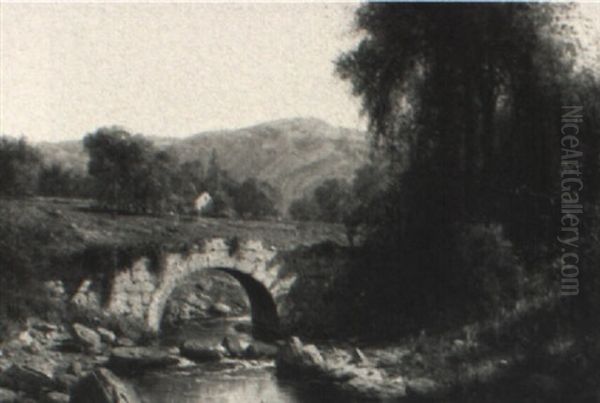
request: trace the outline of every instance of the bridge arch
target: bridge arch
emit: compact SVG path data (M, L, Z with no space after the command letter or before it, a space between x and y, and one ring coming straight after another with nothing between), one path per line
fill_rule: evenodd
M157 270L152 270L148 258L141 258L131 267L118 272L112 282L111 294L107 308L110 313L143 321L145 325L150 331L159 332L163 314L168 300L175 289L186 281L191 274L207 270L215 270L228 274L238 281L248 296L251 305L253 328L256 338L270 339L278 337L282 306L288 293L296 278L294 274L281 274L281 266L276 262L277 251L273 248L264 248L260 241L248 241L238 244L234 251L226 239L216 238L204 243L203 247L188 253L170 253L165 256Z
M213 267L199 270L225 273L235 279L240 285L246 294L250 303L253 336L259 339L266 340L277 339L280 335L280 322L276 304L270 291L259 281L249 274L232 267ZM171 283L169 287L163 290L163 295L156 299L157 303L149 308L148 314L158 318L159 322L162 321L162 317L168 300L176 288L184 283L195 271L193 271L176 283ZM158 309L156 313L151 310Z

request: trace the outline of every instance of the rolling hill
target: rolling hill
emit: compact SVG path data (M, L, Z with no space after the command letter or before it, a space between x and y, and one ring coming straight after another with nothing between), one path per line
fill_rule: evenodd
M213 149L216 150L220 166L229 172L232 177L239 181L249 177L255 177L272 185L281 194L280 211L285 212L292 200L309 192L326 178L351 178L355 170L367 160L368 146L364 132L332 126L321 120L310 118L295 118L268 122L243 129L206 132L179 139L155 137L150 138L157 147L169 150L178 156L182 162L199 158L206 168ZM46 161L60 163L77 170L86 170L87 158L80 141L71 141L58 143L42 143L38 144Z

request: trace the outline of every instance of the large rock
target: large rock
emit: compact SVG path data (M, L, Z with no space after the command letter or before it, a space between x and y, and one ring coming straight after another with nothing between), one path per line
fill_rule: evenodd
M180 361L175 357L166 349L147 347L119 347L113 349L109 358L107 366L119 374L130 374L137 373L152 369L160 369L177 364Z
M73 330L74 336L79 343L86 349L93 352L100 352L102 349L102 345L101 336L95 331L81 324L75 323L73 326Z
M98 334L99 334L102 341L108 344L115 344L117 337L114 332L102 327L98 327L96 330Z
M313 374L316 372L322 372L325 366L325 362L319 350L313 345L303 345L298 337L293 337L279 350L276 361L277 368L281 373L300 374Z
M18 398L18 397L17 393L9 389L0 387L0 403L16 403Z
M208 312L210 308L210 303L205 300L198 297L195 292L189 292L178 298L172 298L169 302L164 314L163 320L165 320L169 323L175 323L196 318L205 318L209 316Z
M98 292L93 289L93 285L92 280L88 279L83 280L74 296L71 299L71 303L74 307L83 312L97 312L101 310L101 298Z
M357 347L353 349L351 356L351 360L350 362L359 366L366 366L370 365L370 363L368 359L361 350Z
M305 345L302 350L302 357L303 363L309 366L319 367L324 365L324 360L318 348L314 345Z
M70 392L75 385L76 385L80 378L75 375L67 373L63 373L56 376L55 379L57 383L57 390L64 392Z
M207 346L205 342L197 340L188 340L180 347L181 355L192 360L197 361L203 362L212 361L217 361L221 359L223 355L222 350L216 347L208 345Z
M278 348L276 345L271 344L258 341L253 341L246 349L244 355L247 358L255 359L256 358L273 358L277 356Z
M98 368L86 377L80 380L73 390L70 397L70 403L141 403L141 400L132 386L119 378L109 370L104 368Z
M277 364L295 365L299 362L302 354L303 345L298 337L293 336L285 345L281 347L278 353L277 358Z
M33 368L29 366L23 366L14 364L4 372L0 378L0 384L9 388L23 391L32 395L36 395L45 389L53 389L57 386L52 373L41 368Z
M215 303L210 307L210 311L213 315L220 316L226 316L230 314L232 310L229 306L223 303Z
M230 356L239 358L244 356L247 348L248 348L249 344L238 337L232 336L226 336L221 343L222 345Z

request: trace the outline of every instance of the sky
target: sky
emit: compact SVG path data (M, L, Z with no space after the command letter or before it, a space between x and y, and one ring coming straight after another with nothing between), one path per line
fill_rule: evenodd
M303 116L322 118L331 124L362 129L366 123L359 116L359 101L350 95L350 85L334 75L334 60L342 51L350 49L360 38L352 29L355 4L130 4L20 4L2 3L0 13L0 133L13 136L25 136L31 141L54 141L79 138L101 126L120 125L135 133L175 137L186 136L206 130L238 128L276 119Z
M31 141L55 141L79 138L101 126L121 125L134 133L160 136L181 137L208 130L233 129L276 119L307 116L320 118L334 125L364 130L367 121L359 116L360 101L351 95L350 84L334 76L334 61L340 53L356 45L361 37L353 29L353 16L358 3L270 3L248 4L184 3L168 4L146 3L67 4L63 3L25 4L0 2L0 134L26 137ZM592 44L600 44L600 3L583 5L582 14L592 18L587 23L596 34L585 38ZM596 47L595 58L600 61L600 54Z

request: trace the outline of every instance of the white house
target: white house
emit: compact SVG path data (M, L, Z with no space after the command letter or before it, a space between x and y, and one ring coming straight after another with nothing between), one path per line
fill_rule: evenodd
M211 206L213 201L212 198L208 192L202 192L196 199L194 203L195 209L199 214L205 213Z

